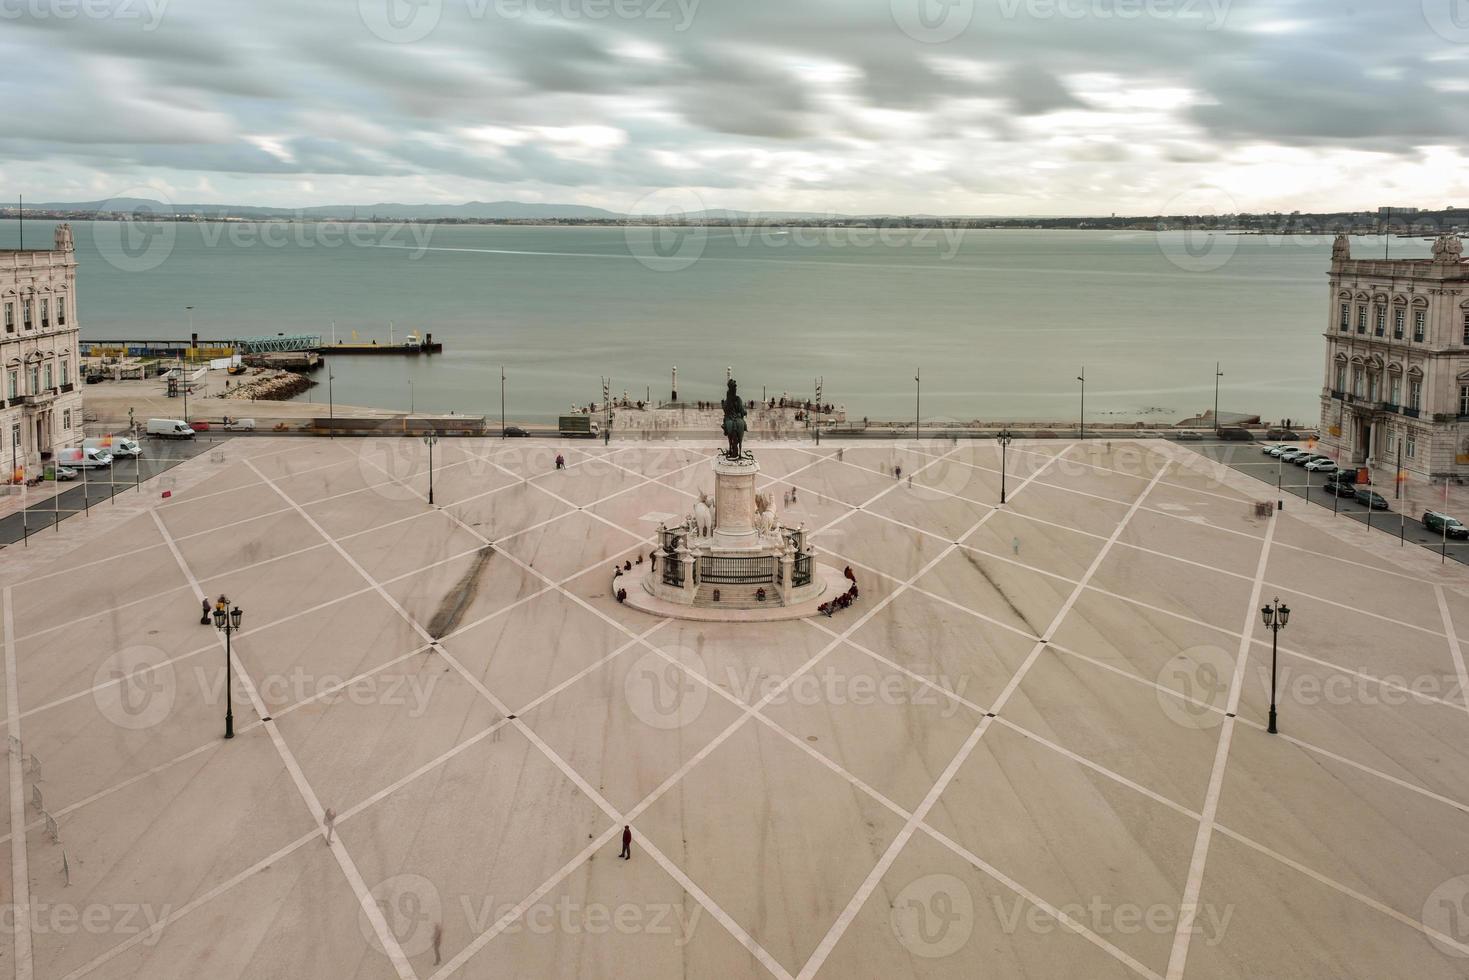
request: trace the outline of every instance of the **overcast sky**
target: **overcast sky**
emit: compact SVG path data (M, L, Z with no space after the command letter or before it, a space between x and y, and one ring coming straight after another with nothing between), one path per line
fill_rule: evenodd
M158 195L172 201L271 205L498 200L586 203L621 211L680 205L751 209L972 214L1137 213L1469 205L1469 3L1464 0L307 0L0 0L0 195L39 201Z

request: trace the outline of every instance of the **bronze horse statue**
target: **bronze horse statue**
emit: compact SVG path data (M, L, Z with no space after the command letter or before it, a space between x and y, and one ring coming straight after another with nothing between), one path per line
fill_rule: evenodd
M727 458L737 460L742 459L742 443L746 428L746 411L742 401L738 395L736 382L731 378L727 385L727 393L722 403L724 414L722 429L729 442Z

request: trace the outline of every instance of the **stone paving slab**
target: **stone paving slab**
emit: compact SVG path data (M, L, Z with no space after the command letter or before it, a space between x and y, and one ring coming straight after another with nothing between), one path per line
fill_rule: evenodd
M1035 440L1012 445L1005 461L1010 502L1000 508L997 445L940 441L753 447L785 516L806 523L827 563L854 565L863 600L834 617L763 624L667 621L614 602L610 567L647 550L660 513L679 514L709 478L713 441L604 446L586 441L442 440L434 454L435 507L429 507L427 447L415 439L300 440L266 436L226 443L170 471L171 500L152 487L0 557L0 591L10 618L0 690L19 702L21 825L0 819L29 861L21 882L0 846L0 898L34 910L29 971L38 978L648 976L811 976L1444 977L1469 975L1465 816L1469 814L1469 682L1459 630L1469 631L1469 572L1299 505L1259 519L1248 506L1275 488L1164 442ZM224 653L215 630L199 625L197 584L247 610L233 643L235 740L222 740ZM1266 734L1270 647L1256 607L1278 594L1294 611L1280 638L1279 736ZM53 843L31 795L37 788L62 837ZM1180 930L1182 905L1198 900L1199 929ZM617 859L622 824L633 827L632 862ZM144 935L122 916L156 916L162 928ZM13 936L0 931L0 971L12 967ZM329 806L337 844L323 840Z

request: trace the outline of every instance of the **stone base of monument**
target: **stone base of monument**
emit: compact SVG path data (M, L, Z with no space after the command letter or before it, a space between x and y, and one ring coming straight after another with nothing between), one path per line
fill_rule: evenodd
M628 590L627 603L657 615L691 619L764 621L811 616L823 598L845 590L841 573L817 563L804 525L793 528L781 525L772 505L754 490L759 467L752 455L733 460L720 454L711 464L716 483L712 511L705 493L681 527L660 527L657 568L619 577L616 587Z
M744 586L731 593L728 586L718 586L722 595L717 602L712 599L712 588L698 604L691 604L660 598L654 584L662 573L649 571L646 563L632 572L615 578L611 590L627 589L626 605L657 617L706 622L739 622L758 623L799 619L819 615L817 607L823 602L846 591L850 584L839 569L817 562L813 568L813 588L807 597L790 605L769 599L761 602L753 598L753 591Z

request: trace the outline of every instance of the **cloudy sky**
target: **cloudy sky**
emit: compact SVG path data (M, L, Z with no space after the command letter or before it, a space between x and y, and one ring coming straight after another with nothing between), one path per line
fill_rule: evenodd
M291 206L336 203L502 200L585 203L622 211L681 204L739 208L984 214L1135 213L1469 205L1469 1L1450 0L0 0L1 194L43 201L155 195L173 201Z

